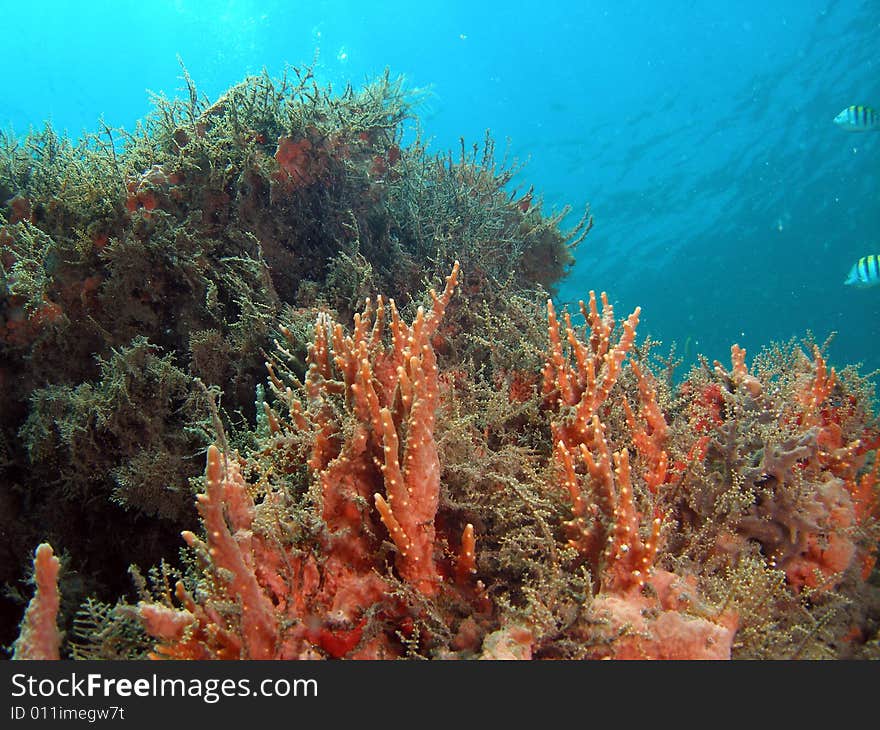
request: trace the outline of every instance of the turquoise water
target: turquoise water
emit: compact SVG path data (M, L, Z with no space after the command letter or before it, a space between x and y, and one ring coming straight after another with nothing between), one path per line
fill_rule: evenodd
M560 289L560 300L571 301L605 289L623 314L638 304L644 308L640 333L727 362L730 344L737 342L754 354L763 344L813 333L820 342L836 331L831 361L880 368L880 288L857 290L842 286L850 267L860 256L880 252L880 132L846 133L831 121L848 104L880 104L880 3L854 0L740 1L448 2L418 5L408 2L42 2L38 14L31 5L0 1L5 32L0 127L23 132L47 118L74 137L95 128L101 116L109 125L130 127L150 109L148 92L181 94L179 56L202 91L212 98L247 74L313 61L320 81L360 83L389 67L413 86L431 86L432 93L419 109L423 131L437 151L481 140L487 128L525 166L518 181L543 193L547 208L574 207L573 220L589 201L595 218L595 229L577 252L577 263Z

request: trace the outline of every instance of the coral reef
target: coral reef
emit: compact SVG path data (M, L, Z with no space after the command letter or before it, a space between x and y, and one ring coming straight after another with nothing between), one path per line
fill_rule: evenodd
M872 384L853 368L829 368L825 349L809 342L772 345L752 360L734 344L730 366L702 361L676 382L650 340L638 340L639 309L620 321L604 292L559 315L549 297L591 224L589 213L569 232L559 230L567 211L546 215L533 191L509 192L516 169L496 163L491 139L455 155L430 156L421 139L402 143L412 97L387 74L361 91L321 89L306 68L281 78L250 77L210 105L187 77L188 101L156 100L156 112L131 135L108 129L75 147L48 128L21 140L3 136L0 155L0 449L3 579L12 590L2 610L7 644L24 614L14 657L245 659L296 658L576 659L877 658L880 653L878 428ZM35 593L27 612L16 586L35 544Z

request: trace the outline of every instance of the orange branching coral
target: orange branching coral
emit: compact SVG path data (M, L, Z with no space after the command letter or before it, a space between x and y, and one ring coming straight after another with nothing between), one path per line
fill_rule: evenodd
M543 373L542 393L546 404L554 414L551 420L555 456L563 476L563 482L571 498L573 519L566 525L571 534L570 544L580 552L594 569L598 569L604 545L603 532L595 518L603 508L611 519L617 499L611 476L611 457L597 413L606 401L621 372L622 363L634 341L641 308L636 309L623 324L623 332L617 344L611 344L615 326L614 311L605 293L601 293L602 314L598 310L595 292L591 291L588 306L581 301L579 305L589 330L589 339L584 343L578 338L568 312L564 313L565 337L569 348L564 347L559 323L551 300L547 301L549 351ZM600 504L587 501L582 495L574 463L578 458L588 465L601 493ZM599 448L598 463L590 452L590 448Z
M437 364L431 341L455 288L459 269L457 261L441 296L431 291L433 303L428 313L420 307L411 327L402 322L392 299L389 303L390 346L383 342L386 311L381 296L378 300L374 319L369 300L363 313L355 316L354 333L346 337L340 325L331 326L326 317L319 320L305 384L308 399L307 410L317 430L310 466L319 476L324 498L323 516L331 532L347 531L346 542L358 534L363 542L365 522L359 504L372 502L398 551L398 567L403 578L427 596L437 592L440 580L434 561L434 520L439 498L440 466L433 438L434 417L439 392ZM340 444L331 397L342 395L355 418L353 435ZM380 463L380 478L376 480L375 463ZM329 344L332 340L333 362L331 367Z
M581 489L570 454L560 441L556 451L572 501L575 518L565 525L574 535L569 544L591 560L601 579L599 589L590 606L591 614L598 627L584 637L591 643L604 636L591 656L620 659L728 659L739 618L729 610L710 619L697 614L706 613L697 601L696 583L653 566L660 542L662 515L655 511L648 535L642 536L641 518L636 508L628 451L623 449L611 455L599 417L594 415L592 440L600 454L596 460L585 445L580 445L579 452L587 469L595 497L590 502Z
M712 620L696 615L695 585L667 571L655 569L654 564L660 544L663 514L655 507L647 525L643 525L627 447L613 452L600 414L620 374L623 361L633 343L640 310L636 309L624 323L617 346L610 344L614 328L613 312L602 294L603 316L598 315L595 295L591 292L589 309L580 304L589 328L589 340L580 343L566 313L565 326L570 355L566 358L553 306L548 302L548 330L550 347L544 371L544 399L553 412L551 423L555 443L554 454L563 484L571 501L572 519L565 524L570 544L598 579L598 592L591 604L591 616L608 634L593 655L612 658L729 658L738 618L729 612ZM666 448L669 427L659 404L651 376L631 362L638 386L639 416L623 397L622 401L628 428L642 467L643 500L650 500L662 484L672 481ZM586 638L591 643L598 639L595 628Z
M58 659L62 636L57 627L56 618L60 604L60 596L57 583L60 564L49 543L42 543L36 550L34 560L34 581L36 589L25 614L20 635L14 645L13 659L26 660L47 660Z
M875 528L880 520L880 490L878 490L878 476L880 476L880 461L875 454L873 467L859 478L848 485L852 498L855 519L855 523L859 526L865 528L873 524ZM857 555L861 568L861 579L867 580L876 564L878 548L880 550L880 540L874 540L872 544L860 547Z
M651 493L656 494L659 487L672 476L667 473L668 465L668 455L665 447L668 431L668 426L664 415L657 401L656 390L652 383L652 376L642 370L636 362L632 361L629 366L637 378L642 415L646 424L642 427L625 397L622 402L625 410L628 427L635 446L648 468L645 474L645 482Z
M813 428L816 432L817 460L827 478L817 491L818 501L823 507L825 531L808 534L806 548L787 570L790 581L795 587L827 588L836 585L844 571L857 560L861 566L862 578L866 579L874 565L876 548L857 538L857 530L868 533L876 523L876 510L872 505L872 498L876 500L875 488L877 464L868 472L859 476L869 450L875 448L876 434L866 428L857 438L847 437L843 426L846 414L852 405L852 397L832 397L839 385L835 368L828 368L818 347L813 347L812 374L800 380L796 398L799 409L797 419L802 428Z
M640 517L635 505L629 462L629 453L625 448L612 455L605 436L605 429L596 415L591 422L591 440L598 454L596 459L584 444L579 445L578 453L588 472L595 497L591 499L582 492L570 453L561 441L557 443L555 454L562 469L564 482L572 501L573 520L565 524L573 536L568 543L582 554L601 577L602 590L625 591L634 586L643 585L656 555L662 520L659 514L652 519L650 536L644 540L640 535Z
M804 388L798 394L798 401L802 406L800 417L801 425L808 428L821 423L822 417L821 407L831 393L836 381L836 373L833 367L829 371L818 347L814 347L815 373Z
M464 528L461 539L461 548L456 565L456 571L460 579L463 580L476 573L476 539L473 525L469 523Z
M256 659L270 659L275 651L278 629L272 602L262 590L255 575L252 527L256 509L236 463L225 460L214 445L208 448L206 475L206 493L199 495L197 500L199 512L208 538L207 551L212 563L216 580L225 583L227 593L236 598L241 610L239 634L245 656ZM190 547L198 549L206 547L191 531L185 531L182 536Z
M744 387L752 396L757 398L762 393L762 386L759 380L754 376L750 374L745 361L746 355L746 350L737 344L731 345L731 356L732 368L728 373L718 361L714 361L715 372L722 378L727 380L735 387Z
M190 595L180 583L174 592L181 606L141 604L140 613L148 632L158 640L156 655L177 658L227 658L392 657L398 652L398 632L406 632L413 621L385 578L378 536L384 528L396 549L396 564L400 577L422 596L435 596L444 586L444 574L454 571L463 581L475 568L476 539L471 525L466 526L454 567L438 553L434 522L440 494L440 466L433 437L434 415L439 391L437 365L430 341L457 284L457 262L440 296L433 292L430 311L420 308L411 327L402 322L392 300L388 305L389 321L381 297L374 314L370 301L356 318L351 336L323 315L318 319L301 401L269 367L270 384L288 405L289 422L266 404L265 410L279 463L301 458L290 446L289 434L296 430L312 434L312 449L307 463L321 491L320 514L325 528L316 544L290 544L279 524L283 495L271 491L256 505L237 459L209 448L205 492L197 501L206 534L204 542L188 531L183 537L204 561L207 588ZM384 622L389 627L383 632L369 622ZM339 421L341 412L348 415L348 424ZM391 338L382 337L387 323Z
M843 422L854 404L853 396L837 399L832 396L839 385L834 367L829 371L819 349L814 347L814 362L810 364L810 374L799 379L795 399L797 408L795 417L797 424L806 429L816 428L816 442L819 448L818 457L822 467L848 482L851 493L855 488L855 475L863 467L867 452L876 448L876 432L871 429L865 429L854 438L844 432Z
M178 582L174 594L181 607L175 609L169 596L165 604L141 603L138 609L147 631L157 640L154 658L195 659L289 659L344 655L358 647L360 657L383 656L383 648L376 642L359 645L362 635L364 608L379 603L388 586L378 575L349 564L338 555L321 556L284 546L280 534L256 527L260 518L278 507L275 494L256 506L238 463L211 446L208 453L206 492L197 499L206 534L204 541L187 531L183 538L202 560L206 571L205 584L193 595Z
M611 341L615 326L614 314L605 294L601 294L603 313L599 315L595 293L590 291L589 307L580 302L580 307L589 329L589 339L584 343L578 338L567 312L564 317L569 356L565 355L558 321L551 301L547 305L550 348L544 371L543 390L545 401L554 410L551 420L555 457L572 504L573 519L565 524L570 536L569 544L579 552L600 578L603 588L618 590L642 584L656 553L661 519L653 519L650 537L644 543L639 535L640 518L635 506L627 449L622 449L612 456L598 412L607 399L620 374L623 361L634 340L640 309L636 309L624 323L620 339L615 346ZM636 425L635 415L627 409L634 439L650 465L648 480L654 488L666 479L666 456L660 444L665 439L666 423L657 405L654 391L641 371L637 369L643 413L647 421L646 429ZM583 492L577 469L586 466L594 498Z
M565 335L569 345L568 357L564 351L559 325L552 302L548 300L547 304L550 350L543 372L543 394L546 404L561 413L569 408L571 412L553 421L554 443L561 440L571 449L582 443L592 417L607 399L620 374L622 363L633 343L640 314L638 306L623 324L623 332L617 344L612 346L611 339L615 326L614 312L605 293L601 293L602 315L598 311L595 292L590 291L589 310L582 301L578 304L590 330L589 340L585 343L579 340L572 325L570 315L565 313Z
M880 492L878 492L878 476L880 476L880 459L875 458L873 467L859 478L853 485L850 490L853 499L856 521L862 523L877 515L880 508Z

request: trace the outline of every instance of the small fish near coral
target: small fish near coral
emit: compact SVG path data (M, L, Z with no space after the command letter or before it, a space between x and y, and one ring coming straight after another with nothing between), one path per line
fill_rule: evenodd
M875 286L880 283L880 255L871 255L861 258L852 266L844 283L846 285L853 286L857 288L865 288Z
M880 114L872 107L860 105L851 105L840 112L834 119L833 122L846 131L859 132L880 130Z

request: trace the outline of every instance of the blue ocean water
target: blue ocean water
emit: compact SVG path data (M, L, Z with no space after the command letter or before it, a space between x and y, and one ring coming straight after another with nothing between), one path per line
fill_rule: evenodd
M4 32L4 72L0 127L21 133L47 119L74 137L96 128L99 119L129 128L150 110L149 93L182 94L180 58L201 90L212 99L247 74L316 61L320 81L358 84L388 68L416 87L430 86L432 92L419 108L422 130L436 152L482 140L486 128L524 167L517 181L542 193L547 209L573 208L572 225L589 201L596 227L577 251L577 263L560 288L560 300L572 302L605 289L621 315L643 306L640 330L692 357L697 351L728 363L730 344L739 343L753 355L765 344L813 333L818 342L837 332L830 354L834 364L862 362L867 370L880 368L880 288L858 290L842 286L849 268L860 256L880 252L880 132L848 133L832 124L833 116L850 104L880 105L880 4L875 0L657 0L447 2L197 2L190 0L43 2L37 14L30 5L0 0Z

